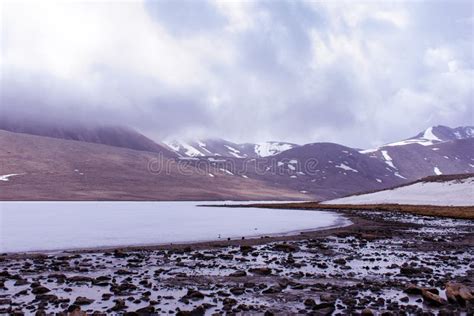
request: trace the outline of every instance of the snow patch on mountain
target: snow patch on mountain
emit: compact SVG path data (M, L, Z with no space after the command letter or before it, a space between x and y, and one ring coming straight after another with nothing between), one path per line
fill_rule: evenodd
M423 135L423 138L427 140L436 141L442 141L441 139L436 136L433 132L433 127L428 127L430 128L426 129Z
M358 170L354 169L347 165L343 163L339 163L341 164L334 166L337 168L344 169L342 170L350 171L358 173Z
M391 168L396 169L397 169L393 163L392 159L386 150L382 150L381 152L383 157L384 157L385 161L385 163L391 167Z
M174 141L164 141L163 143L173 150L178 154L190 157L204 156L204 154L196 148L193 146L187 143L186 142L173 140Z
M474 206L474 177L464 179L440 182L419 182L409 185L367 194L357 195L323 202L323 204L400 204L423 205L461 206Z
M238 158L244 158L246 157L240 154L242 153L238 150L230 146L226 145L223 146L229 150L229 154L230 154L235 157Z
M256 153L258 157L264 157L273 156L278 154L284 151L291 149L295 147L295 145L293 144L278 142L265 142L263 143L259 143L255 145L255 153Z
M0 175L0 181L6 182L10 180L9 178L11 177L21 175L19 174L8 174L6 175Z

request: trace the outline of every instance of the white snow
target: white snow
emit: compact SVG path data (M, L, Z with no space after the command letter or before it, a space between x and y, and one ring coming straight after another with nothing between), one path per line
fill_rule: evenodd
M2 228L0 242L0 252L53 250L96 247L157 244L217 240L219 235L223 238L232 238L251 237L256 235L255 227L260 235L283 234L291 232L347 225L351 223L336 214L322 211L283 210L273 209L196 207L197 202L0 202L0 227Z
M207 174L211 177L216 177L211 173Z
M286 150L288 150L294 147L295 146L287 143L271 142L265 142L263 143L259 143L255 145L255 153L260 157L266 157L275 155L280 153Z
M164 141L163 143L165 144L172 149L177 152L181 151L182 148L183 150L185 155L188 156L193 157L200 156L204 156L204 154L200 151L191 145L185 142L179 141Z
M386 150L382 150L381 152L383 156L386 161L392 161L392 158L391 158Z
M226 145L223 146L225 147L229 150L229 154L230 154L237 158L245 158L241 153L240 151L230 146Z
M9 178L14 176L21 175L19 174L8 174L6 175L0 175L0 181L6 182L9 181Z
M207 160L210 162L217 162L215 163L220 162L226 162L226 160L224 159L218 159L211 157L210 156Z
M293 171L296 169L293 165L289 164L288 163L288 168Z
M359 153L364 154L373 153L378 151L380 149L376 148L374 149L370 149L360 150Z
M234 175L232 172L226 169L221 168L218 170L220 170L230 175Z
M210 151L204 146L199 145L200 149L204 151L205 152L201 152L202 154L206 155L210 155L214 154Z
M433 132L433 127L428 127L430 128L426 129L423 135L423 138L432 141L438 141L436 142L443 141L437 137Z
M410 139L402 141L391 143L384 145L383 147L387 146L390 147L397 146L401 146L413 144L419 144L425 146L429 146L433 145L433 143L432 141L423 139L416 138L414 139Z
M474 176L466 179L441 182L420 182L410 185L388 190L379 191L374 193L352 196L323 202L327 204L408 204L417 205L474 206Z
M180 157L177 159L181 160L190 161L195 161L199 160L199 158L193 157Z
M407 179L407 178L399 174L401 173L398 172L394 172L394 175L398 177L403 179Z
M242 177L248 179L248 176L244 175L241 175Z
M442 175L442 173L438 167L434 167L434 169L433 170L436 175Z
M336 168L340 168L347 171L358 172L358 170L352 168L342 163L339 163L341 164L335 166Z
M380 183L382 183L382 180L377 178L376 177L376 181Z
M391 156L390 156L386 150L382 150L381 152L384 158L386 164L390 166L391 168L396 169L397 169L393 163Z
M298 161L294 159L293 159L289 161L289 164L298 164Z
M204 154L202 153L194 147L188 144L183 143L182 146L184 147L185 153L188 156L194 157L199 156L204 156Z

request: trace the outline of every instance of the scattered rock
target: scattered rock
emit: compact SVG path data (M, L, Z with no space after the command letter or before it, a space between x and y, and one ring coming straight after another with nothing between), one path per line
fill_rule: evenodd
M273 249L277 251L288 252L295 252L299 250L299 247L296 246L291 244L283 243L279 243L281 244L275 244L273 247Z
M258 275L267 276L272 274L272 269L265 267L261 267L263 268L252 268L248 270L250 273Z
M228 290L234 295L241 295L245 293L245 288L235 287Z
M313 307L317 305L314 299L311 299L309 298L305 300L304 303L305 306L313 308Z
M430 305L435 306L441 306L446 304L446 301L438 295L431 292L427 290L423 289L422 294L422 296L425 302Z
M67 279L68 282L72 282L79 283L81 282L88 283L93 281L93 278L85 276L79 275L75 275L77 276L73 276Z
M346 260L342 258L339 258L332 261L335 263L340 265L344 265L348 262Z
M74 305L88 305L94 302L94 301L95 300L80 296L78 297L77 297L74 303Z
M247 273L246 272L242 270L239 270L234 272L228 275L231 277L243 277L247 275Z
M187 293L184 297L183 296L181 300L194 300L192 301L204 299L204 294L196 290L190 289L189 288Z
M273 285L262 291L263 294L271 294L278 293L282 292L282 288L278 285Z
M472 294L471 290L466 286L462 284L458 283L447 283L446 286L446 294L447 298L450 303L458 303L462 306L465 306L467 302L472 302L474 301L474 297Z
M363 310L360 315L363 316L373 316L374 314L372 310L367 308Z
M41 286L37 286L32 289L32 293L35 294L42 294L50 292L50 289L49 289L45 287L40 285Z
M153 306L148 306L141 308L135 311L137 314L142 315L147 315L154 314L155 312L155 307Z

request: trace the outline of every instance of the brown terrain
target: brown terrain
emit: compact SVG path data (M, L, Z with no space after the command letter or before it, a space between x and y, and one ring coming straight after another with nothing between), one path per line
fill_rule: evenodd
M239 200L304 200L306 196L296 191L275 186L259 180L232 176L216 168L209 169L214 178L191 166L178 166L175 160L156 153L72 140L68 140L10 132L0 130L0 175L11 174L18 174L1 183L0 199L5 200L224 200L228 199Z
M372 211L399 212L427 216L451 218L466 219L474 220L474 206L440 206L418 205L388 204L379 204L375 205L371 204L356 204L352 205L348 204L333 204L321 204L317 202L302 202L300 203L281 203L237 205L227 205L224 207L251 207L264 208L287 209L319 210L323 209L332 210L355 210Z
M236 144L220 139L207 140L178 147L168 147L145 136L127 127L38 122L0 118L0 176L13 175L1 182L0 199L7 200L252 200L310 200L323 201L363 192L392 188L435 173L452 174L473 173L473 127L450 128L441 126L431 128L439 139L427 146L422 134L410 139L411 143L401 146L384 146L366 152L333 143L315 143L302 145L274 142L276 152L271 156L259 156L258 144ZM208 156L191 157L183 156L189 146L195 149L189 152Z

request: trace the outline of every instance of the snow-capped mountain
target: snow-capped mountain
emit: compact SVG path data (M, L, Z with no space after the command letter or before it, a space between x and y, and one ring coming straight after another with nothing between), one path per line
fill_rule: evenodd
M273 156L286 150L299 146L291 143L273 141L254 144L250 143L238 144L223 139L219 139L209 139L189 141L178 141L180 140L163 141L166 145L177 153L182 157L202 157L215 156L239 158L257 158Z
M212 171L205 174L211 177L227 176L259 180L296 191L320 199L334 198L357 192L377 190L398 185L431 175L474 173L474 139L471 127L451 128L439 126L429 128L416 136L401 142L389 144L373 150L359 150L332 143L314 143L301 146L285 143L272 142L261 144L234 144L221 140L196 142L175 147L183 157L196 157L189 163L198 168L211 166Z
M455 128L451 128L446 126L439 125L437 126L433 126L428 128L422 132L415 136L404 140L386 144L374 149L370 149L362 150L361 153L369 153L377 151L381 148L388 147L404 146L406 145L417 144L425 146L430 146L438 143L455 140L463 139L474 138L474 126L463 126Z
M387 144L375 149L365 150L359 152L383 162L398 175L408 180L413 180L431 175L437 175L474 172L474 127L469 126L465 127L451 128L444 126L435 126L427 129L414 137L398 142Z
M132 196L145 196L132 190L128 183L134 183L149 198L156 197L167 198L161 190L153 191L155 181L171 181L170 185L180 185L180 192L184 190L185 183L192 185L179 197L183 199L248 197L259 188L259 194L252 195L255 199L270 196L275 199L275 192L282 192L288 197L322 200L339 197L354 193L384 189L433 175L459 174L474 173L474 127L451 128L443 126L431 127L411 138L370 150L361 150L330 143L314 143L301 146L284 142L247 143L239 144L221 139L210 139L187 142L173 141L160 144L135 131L122 127L66 126L11 123L4 121L0 128L13 132L0 131L0 141L4 140L4 175L28 173L30 178L23 177L4 182L40 183L30 177L34 172L58 172L57 184L75 180L69 177L86 174L90 184L98 185L98 192L106 189L121 195L133 192ZM168 179L157 178L145 168L152 158L157 160L155 153L165 153L163 159L171 161L170 167L182 162L192 171L193 180L178 172ZM55 164L54 155L41 159L33 154L34 150L48 152L53 149L58 152L64 152L61 165ZM128 172L126 177L117 169L106 171L103 166L107 160L112 169L118 160L123 160ZM52 192L65 190L54 183L49 183L47 187ZM32 151L25 154L18 145L23 143L28 144ZM86 164L69 170L63 166L78 165L80 160ZM94 155L102 158L96 161L92 159ZM70 175L70 170L81 170ZM25 134L40 135L34 137ZM11 155L15 151L16 159ZM104 183L104 179L113 179Z

